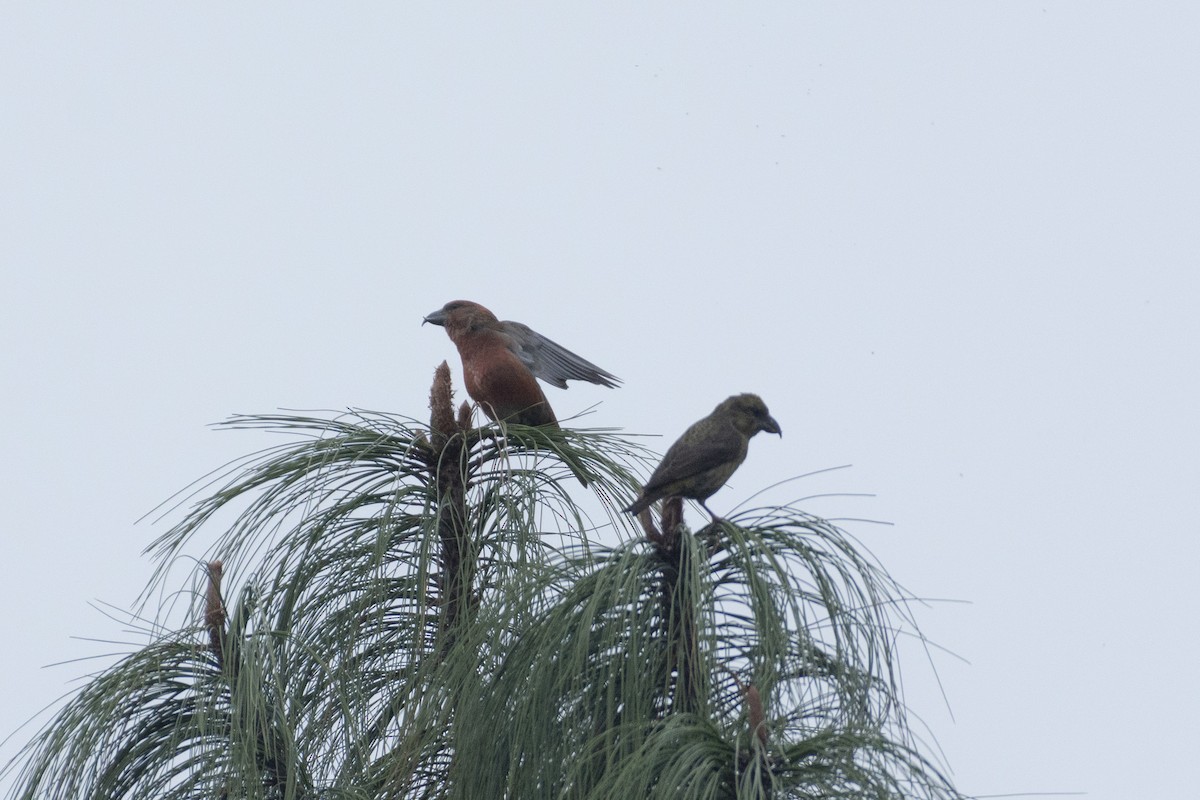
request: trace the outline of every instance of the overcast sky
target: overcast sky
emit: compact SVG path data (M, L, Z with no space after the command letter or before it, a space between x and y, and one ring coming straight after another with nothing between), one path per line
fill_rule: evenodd
M89 603L129 608L153 569L140 550L168 524L137 520L186 484L235 457L277 442L265 433L210 430L229 414L355 406L425 416L432 369L447 358L461 387L457 358L443 331L418 323L447 300L466 297L531 326L625 379L623 388L546 389L560 419L600 404L584 424L673 437L734 391L761 393L785 434L755 439L747 464L709 505L727 510L779 478L846 464L854 466L778 488L753 502L782 502L822 492L873 493L875 498L830 497L800 503L815 514L892 521L849 527L914 594L940 600L918 611L925 633L956 656L934 653L944 699L921 652L905 654L908 702L937 740L961 791L977 794L1083 792L1095 800L1190 797L1200 739L1197 612L1200 302L1200 7L1192 2L625 4L399 4L299 9L295 4L5 3L0 8L0 257L4 435L0 739L68 689L95 663L51 664L122 649L70 637L136 640ZM5 762L32 727L0 748Z

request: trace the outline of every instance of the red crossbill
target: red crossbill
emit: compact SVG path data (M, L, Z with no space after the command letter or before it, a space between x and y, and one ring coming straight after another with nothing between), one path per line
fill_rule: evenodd
M473 302L459 300L450 302L424 318L424 322L443 326L460 353L467 392L491 419L508 421L528 425L557 425L557 420L536 378L566 390L566 380L582 380L614 388L620 379L520 323L500 320L486 308Z
M667 451L662 461L649 478L638 499L624 510L636 515L657 500L667 497L682 497L697 500L715 522L718 518L704 502L725 484L747 456L749 439L761 430L781 435L781 428L758 395L746 393L732 396L718 405L712 413L689 427Z

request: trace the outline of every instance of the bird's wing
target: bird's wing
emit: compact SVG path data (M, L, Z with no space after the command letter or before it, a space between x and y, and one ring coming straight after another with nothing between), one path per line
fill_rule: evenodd
M743 458L746 439L729 424L724 424L707 417L691 427L669 448L662 461L645 484L645 493L653 492L656 488L703 473L730 462L739 462Z
M521 323L504 320L499 326L501 331L509 340L510 348L537 378L557 387L565 389L567 380L581 380L613 388L619 383L620 379Z

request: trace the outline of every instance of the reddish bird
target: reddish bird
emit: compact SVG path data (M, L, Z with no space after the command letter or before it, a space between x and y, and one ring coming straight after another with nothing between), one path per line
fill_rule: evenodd
M668 450L660 464L647 481L638 499L624 510L637 515L655 501L668 497L682 497L697 500L715 522L719 519L704 502L725 484L747 456L749 440L760 430L782 435L780 427L758 395L746 393L732 396L719 404L711 414L690 426Z
M566 380L581 380L615 388L620 379L520 323L498 320L492 312L477 303L457 299L426 316L424 322L443 326L458 350L462 361L465 385L468 393L492 420L501 420L528 425L557 425L557 420L536 378L566 390Z

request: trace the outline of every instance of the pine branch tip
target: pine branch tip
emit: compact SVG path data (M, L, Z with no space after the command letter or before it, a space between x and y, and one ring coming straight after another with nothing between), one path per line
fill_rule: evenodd
M457 432L452 402L453 392L448 362L444 361L436 368L430 394L431 426L435 439L443 437L448 438Z
M224 659L224 644L227 615L221 592L221 581L223 573L223 561L215 560L207 563L208 580L207 585L204 623L209 635L209 647L216 657L223 663Z

